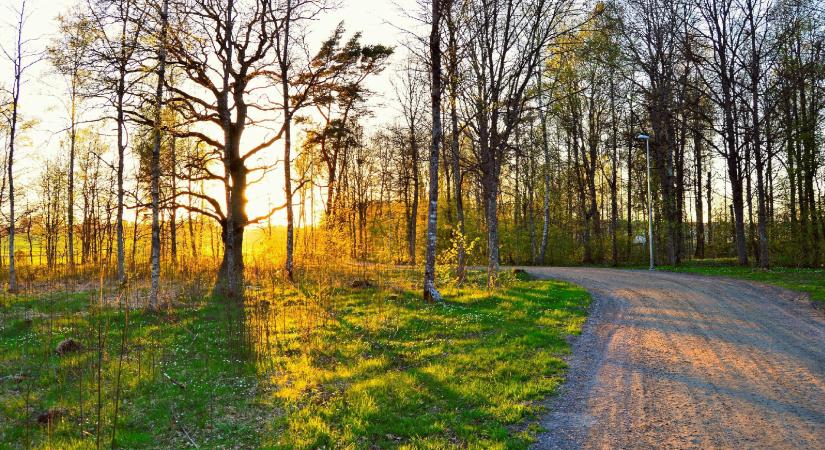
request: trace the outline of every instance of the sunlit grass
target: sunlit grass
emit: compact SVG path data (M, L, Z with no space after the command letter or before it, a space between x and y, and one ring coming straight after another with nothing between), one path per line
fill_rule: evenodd
M226 308L220 301L203 301L156 313L130 311L127 343L120 362L124 313L116 307L97 308L94 293L83 293L7 299L0 336L0 446L80 448L94 447L98 438L97 362L100 357L100 439L104 448L111 444L118 369L120 363L120 397L115 444L131 448L163 448L240 446L273 448L362 447L407 448L515 448L527 446L537 429L530 421L541 409L541 400L556 390L562 378L569 348L564 336L579 333L590 297L583 290L562 282L517 280L508 275L501 288L491 291L482 287L482 276L475 273L464 287L443 289L448 299L442 304L424 304L417 290L417 275L401 270L372 271L376 287L350 289L347 283L324 283L300 292L283 286L259 286L247 300L242 345ZM53 351L58 342L69 336L83 343L83 351L60 357ZM50 409L61 413L52 424L38 424L37 415ZM104 350L98 353L98 323Z

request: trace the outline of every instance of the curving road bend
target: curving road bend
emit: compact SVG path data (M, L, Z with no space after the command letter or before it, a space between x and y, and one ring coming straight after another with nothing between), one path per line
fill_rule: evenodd
M536 277L567 280L586 288L594 296L590 314L581 336L574 341L568 379L558 395L548 401L550 413L540 420L547 431L538 438L536 449L597 448L786 448L825 449L825 313L789 291L750 282L675 273L583 268L523 268Z

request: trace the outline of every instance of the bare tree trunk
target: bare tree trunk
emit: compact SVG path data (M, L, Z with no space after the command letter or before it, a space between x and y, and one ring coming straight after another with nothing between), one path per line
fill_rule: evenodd
M735 240L738 264L743 266L748 264L745 235L744 216L744 204L743 181L740 175L740 171L738 167L738 163L732 161L733 156L728 156L728 173L731 184L732 194L732 204L731 206L733 213Z
M750 62L751 94L751 120L752 144L754 149L757 180L757 215L759 243L758 250L758 264L763 269L768 269L770 265L767 229L767 219L764 174L765 159L762 148L761 129L759 111L760 104L759 95L759 82L761 77L760 68L760 51L756 41L757 30L754 20L754 10L751 0L747 0L748 20L750 28L751 59L754 59Z
M412 192L410 216L407 229L408 249L408 257L410 265L415 265L416 261L417 222L420 191L420 177L418 164L419 160L419 153L418 144L413 127L410 130L410 142L412 157L411 165L413 186Z
M610 212L611 224L612 263L615 267L619 264L618 247L618 242L617 238L618 232L618 143L618 117L616 113L615 99L616 95L614 78L611 75L610 82L610 104L612 131L611 174L609 183L611 199L611 208Z
M9 153L7 162L9 194L9 281L8 290L11 294L17 292L17 287L15 267L15 201L13 171L13 161L15 142L16 127L18 111L18 101L19 95L15 94L12 116L10 135ZM16 91L19 92L19 74L15 74L15 81Z
M542 149L544 162L543 171L543 185L544 189L543 198L543 218L541 240L538 261L534 262L541 264L545 264L549 237L550 215L551 160L550 148L548 137L547 113L545 109L544 100L542 89L542 77L543 69L537 70L539 91L538 96L541 131Z
M291 174L291 129L292 113L290 101L289 80L289 68L290 28L291 23L292 5L291 0L287 0L284 21L283 42L282 47L278 49L279 53L279 62L281 73L281 83L283 102L284 126L284 187L286 202L287 225L286 230L286 243L285 274L288 281L294 281L294 264L293 260L294 246L294 216L292 202L293 198Z
M460 144L457 103L459 78L458 69L459 61L457 35L457 24L454 18L452 8L456 3L449 1L447 9L446 22L448 29L449 96L450 114L452 166L456 212L457 229L459 236L456 243L456 277L459 284L464 282L466 278L465 221L462 193L463 175L461 171Z
M126 284L125 253L123 222L124 206L124 180L125 142L125 120L124 105L126 89L126 31L128 19L123 19L120 40L119 77L117 83L116 93L117 149L118 153L117 172L117 213L116 217L117 251L118 280L121 285Z
M458 117L455 94L451 92L451 109L450 113L451 117L451 140L453 172L453 178L455 185L455 191L456 217L458 229L460 236L457 243L457 257L456 276L458 283L462 283L466 278L466 250L464 245L466 237L464 207L462 193L462 185L463 175L461 171L458 121ZM451 74L451 77L456 76Z
M141 208L137 207L136 206L135 211L134 220L132 230L132 236L131 259L131 268L134 270L137 264L136 256L138 239L138 233L140 214Z
M168 0L163 0L163 5L161 13L160 36L158 47L157 83L155 94L155 101L154 138L151 160L151 192L152 214L151 247L151 285L149 303L149 307L153 309L158 307L158 296L160 276L160 249L159 198L161 134L163 99L163 85L165 81L166 49L165 50L168 19Z
M425 259L424 284L424 296L426 300L433 302L440 301L441 297L435 286L435 261L437 230L438 198L438 167L440 147L442 137L441 108L441 55L439 26L441 19L441 6L442 0L432 0L432 25L429 44L430 48L431 78L431 100L432 118L431 149L429 159L429 193L427 239Z
M74 176L76 149L76 89L75 87L76 79L75 75L71 81L72 85L70 112L71 117L70 132L70 146L68 172L67 201L67 261L70 274L74 272L75 259L74 256Z
M701 259L705 257L705 233L702 192L703 191L702 180L703 169L702 144L702 132L697 121L694 121L693 143L695 170L695 197L696 219L696 228L697 232L694 257Z
M25 229L29 250L29 265L32 266L33 264L33 251L32 228L32 220L29 216Z
M538 243L536 240L536 231L535 222L536 218L535 209L535 191L536 167L537 163L536 158L536 153L532 147L528 154L528 178L526 187L527 189L527 197L525 203L527 211L526 211L530 248L530 262L538 261Z
M493 287L497 282L497 276L499 268L499 246L498 223L497 209L498 177L496 169L492 169L491 173L483 176L482 183L482 188L485 206L485 216L487 224L488 250L488 287Z
M177 217L177 205L173 201L170 210L170 256L173 267L177 267L177 249L178 243L177 230L178 226ZM177 197L177 179L176 175L177 165L177 157L176 138L173 134L171 137L170 153L171 159L171 182L169 198L176 199ZM169 0L164 0L164 5L167 1Z
M22 0L16 27L16 42L14 55L10 57L13 68L13 83L11 113L9 133L9 150L7 160L7 171L9 195L9 278L8 292L17 293L17 284L15 268L15 205L14 180L13 161L18 128L20 91L22 78L25 68L23 60L23 40L22 35L24 23L26 19L25 11L26 3Z
M632 208L633 204L632 197L633 157L633 151L634 147L633 142L633 128L632 117L633 105L631 96L628 117L628 126L627 130L628 134L627 149L627 182L626 186L627 196L627 221L626 225L627 241L627 259L630 260L632 255L633 235L633 223Z
M712 205L713 201L712 180L712 171L708 169L707 176L706 194L707 200L707 245L712 247L713 241L713 229Z

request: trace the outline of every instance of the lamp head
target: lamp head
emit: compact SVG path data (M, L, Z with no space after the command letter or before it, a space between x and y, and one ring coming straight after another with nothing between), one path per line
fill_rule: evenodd
M646 140L650 139L650 136L646 134L642 133L637 136L637 139Z

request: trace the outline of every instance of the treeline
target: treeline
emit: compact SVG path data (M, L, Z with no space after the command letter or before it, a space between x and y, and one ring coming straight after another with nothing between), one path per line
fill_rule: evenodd
M579 10L580 3L536 1L445 2L441 40L445 76L440 174L441 254L460 269L466 249L472 242L475 263L485 259L493 274L498 264L637 264L647 259L647 164L642 134L649 135L655 252L658 261L675 265L690 258L733 257L742 265L822 266L825 247L823 120L825 16L822 1L603 1ZM392 253L413 264L422 247L420 200L427 191L420 181L428 170L422 150L431 138L426 99L429 54L413 41L414 60L395 77L402 118L359 143L359 167L368 164L373 188L352 190L353 210L374 211L350 220L350 241L381 249L392 235ZM397 230L400 215L392 208L403 209L407 242L398 242L398 231L386 232L388 222ZM391 165L384 154L392 145L400 161Z
M435 279L435 266L450 268L449 278L462 280L467 264L487 264L491 284L500 264L622 264L646 261L648 161L640 134L649 135L654 236L657 258L673 265L690 258L735 257L740 264L821 266L825 260L825 178L822 123L825 100L825 4L820 0L619 0L585 4L570 0L435 0L410 13L414 24L408 42L367 45L340 25L314 46L310 27L320 15L335 14L332 4L315 0L86 0L59 17L59 34L46 46L28 37L26 2L19 3L14 45L6 54L14 71L3 97L4 166L0 207L5 214L9 289L15 290L15 255L72 272L76 264L111 265L123 284L142 258L151 268L153 304L163 263L174 267L182 255L220 257L217 286L230 297L242 292L247 229L270 228L273 215L282 211L287 221L277 244L285 278L293 280L297 255L348 254L352 259L426 265L427 280ZM27 78L36 64L61 80L65 122L58 156L45 162L27 186L22 205L15 201L15 151L38 118L21 116ZM398 54L391 77L395 97L382 99L400 113L376 126L367 123L376 75L386 70L394 53ZM284 199L259 216L250 217L248 189L261 182ZM21 231L29 249L20 249Z

